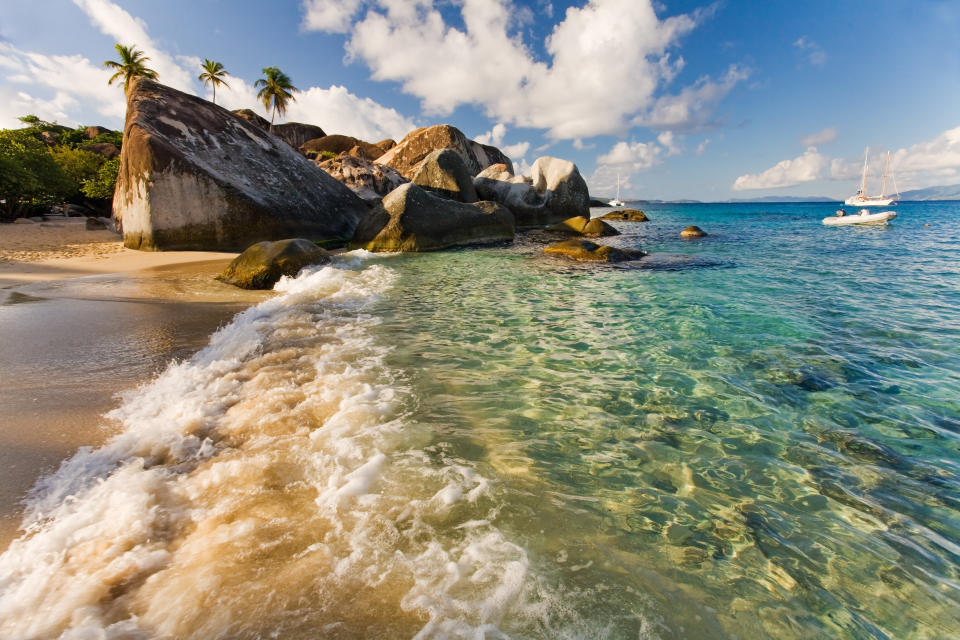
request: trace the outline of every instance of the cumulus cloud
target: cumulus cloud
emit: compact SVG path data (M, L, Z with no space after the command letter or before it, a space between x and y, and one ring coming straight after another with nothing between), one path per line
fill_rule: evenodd
M827 60L827 54L818 44L809 40L806 36L802 36L792 44L793 46L800 50L806 57L809 64L816 66L823 66Z
M620 141L606 154L600 156L596 159L599 165L617 166L632 170L640 170L649 168L660 162L664 149L655 143L634 142L630 143Z
M696 153L697 156L702 156L706 153L707 147L711 141L711 138L706 138L697 146Z
M837 135L836 128L830 127L809 135L801 140L804 147L818 146L832 142L836 139Z
M345 14L362 16L348 29L347 59L364 61L375 80L400 82L406 92L418 97L427 113L444 115L465 104L479 105L488 116L507 125L546 129L552 139L573 139L625 132L638 114L648 112L654 105L659 87L673 79L684 61L672 57L669 50L696 26L703 13L683 14L660 20L650 0L590 0L584 7L570 7L544 43L546 59L540 59L525 45L519 30L524 20L510 0L466 0L456 3L463 26L447 24L437 0L366 0L364 9L355 9L354 3L333 17L327 1L311 0L305 5L304 26L334 32L345 28ZM712 95L725 94L735 76L716 84L705 78L696 85L697 94L684 93L687 115L702 116L694 102L705 108ZM684 122L682 115L668 122Z
M507 130L506 127L503 123L496 123L491 130L474 138L475 141L484 144L498 146L502 143Z
M511 145L507 145L502 148L503 153L512 159L516 158L523 159L531 146L531 142L524 141Z
M663 131L658 135L657 140L667 151L667 155L676 155L680 153L680 149L672 131Z
M305 0L303 4L303 27L309 30L316 30L337 33L344 33L348 31L353 18L361 8L364 0Z
M713 116L713 111L717 104L725 98L736 85L749 77L750 69L737 65L731 65L721 79L716 81L708 77L702 77L692 85L685 88L677 94L659 97L648 111L634 118L633 124L656 129L666 129L685 132L701 131L718 126Z
M891 154L890 168L897 186L901 189L921 188L955 182L960 172L960 126L943 132L931 140L918 143L898 149ZM862 176L863 158L840 158L832 159L830 167L830 178L837 180L859 180ZM876 180L882 174L887 154L876 152L870 155L868 168L869 180Z
M809 147L802 155L792 159L781 161L774 166L758 174L747 174L738 177L732 186L733 190L754 190L780 188L792 186L818 179L824 168L829 164L829 160L813 147Z

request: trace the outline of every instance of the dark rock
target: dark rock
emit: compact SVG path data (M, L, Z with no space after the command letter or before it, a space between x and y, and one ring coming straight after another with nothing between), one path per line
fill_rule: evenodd
M609 201L600 200L592 197L589 201L589 207L609 207Z
M89 231L98 230L106 230L107 226L101 219L94 217L88 217L85 224L85 229Z
M500 172L498 177L478 176L473 180L479 197L501 203L514 213L518 229L550 225L578 216L589 218L589 197L587 185L574 164L565 160L542 156L534 162L531 178L517 177L507 178L506 172Z
M113 133L113 131L104 127L100 126L88 126L85 130L85 136L89 139L93 139L101 135L109 133Z
M476 202L478 199L472 176L466 166L460 154L450 149L443 149L431 152L420 164L418 170L411 181L427 190L447 198L467 203Z
M356 195L369 204L379 204L382 197L409 181L393 168L364 159L347 155L341 155L336 158L314 163L332 177L351 189Z
M600 219L588 219L584 217L574 217L547 228L552 231L575 234L583 236L594 237L613 236L620 235L618 231L610 225Z
M377 252L415 252L441 250L452 247L494 243L511 240L514 235L514 220L509 211L496 203L483 202L472 205L449 200L429 193L416 185L408 183L398 188L383 198L382 204L373 209L360 224L350 246Z
M127 98L127 112L113 212L124 229L124 246L145 250L240 250L257 241L303 236L312 239L349 238L368 208L356 195L279 139L220 107L142 77L131 85Z
M618 262L636 260L646 255L643 251L620 249L603 245L598 245L585 239L571 239L548 246L543 251L548 254L563 256L579 261L590 262Z
M301 238L295 238L270 242L266 241L257 243L249 247L233 260L217 278L222 281L246 289L271 289L282 276L295 277L305 266L323 264L330 261L329 254L309 240Z
M680 236L684 238L693 238L704 237L708 235L708 234L698 227L693 225L687 227L681 231Z
M392 139L385 139L373 144L382 150L387 151L397 145L396 141Z
M240 109L232 111L233 114L251 123L264 130L268 130L270 125L269 121L262 117L251 109Z
M120 151L116 146L111 143L101 142L103 143L94 143L85 145L82 149L86 151L100 155L108 159L112 159L120 155Z
M279 137L295 148L299 148L303 144L311 139L324 137L326 135L321 127L313 125L293 122L273 125L272 129L269 121L250 109L242 109L231 112L235 115L266 131L270 132Z
M471 141L458 129L449 125L436 125L414 130L377 160L381 163L392 167L411 180L418 170L420 164L431 152L442 149L452 149L461 155L471 175L475 176L482 170L492 164L502 163L512 168L512 162L497 148Z
M613 220L627 222L644 222L649 220L645 213L643 211L636 209L623 209L621 210L613 211L601 216L601 219L608 220Z
M351 152L353 148L359 148L361 154L349 153L349 155L370 160L374 160L383 155L384 151L376 145L348 136L335 134L309 140L300 145L300 151L310 159L318 158L322 161L329 158L323 157L325 152L335 157L345 152Z

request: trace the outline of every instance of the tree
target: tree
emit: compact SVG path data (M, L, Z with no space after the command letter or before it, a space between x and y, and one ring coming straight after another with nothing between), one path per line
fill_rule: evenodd
M269 112L272 106L271 123L271 132L273 127L274 117L278 112L283 117L289 100L295 100L293 93L299 91L291 82L290 78L279 69L274 67L267 67L263 69L265 77L256 81L255 86L261 88L257 95Z
M137 77L143 77L155 80L159 75L154 71L143 64L151 58L144 56L142 51L137 50L134 45L127 47L118 43L114 45L120 57L120 62L108 60L103 63L105 67L118 70L109 80L107 84L112 84L116 80L122 77L124 81L124 90L126 94L132 80Z
M66 145L61 145L51 150L50 153L63 175L69 181L71 196L77 196L86 182L97 179L99 170L106 160L103 156L78 148L72 148Z
M202 81L204 85L211 84L213 88L213 103L216 104L216 92L217 86L222 85L229 87L229 85L223 78L229 74L224 68L222 63L214 61L205 58L201 66L205 70L197 78Z
M21 215L28 209L61 202L71 193L72 183L64 174L45 145L34 137L30 129L26 128L17 130L0 130L0 212L4 217L13 218Z
M113 197L120 164L120 158L115 158L110 160L106 160L100 167L95 178L89 179L83 182L81 189L82 193L91 198L108 200Z

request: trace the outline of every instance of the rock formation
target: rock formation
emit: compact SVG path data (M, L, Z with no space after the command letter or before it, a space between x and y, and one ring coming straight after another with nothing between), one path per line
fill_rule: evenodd
M231 112L235 115L255 125L265 131L271 132L282 139L295 148L299 148L303 144L311 139L320 138L326 135L321 127L314 125L293 122L273 125L272 132L270 122L250 109L241 109Z
M100 143L94 143L88 144L82 147L82 150L100 155L108 159L112 159L120 155L120 151L113 143L102 142Z
M573 217L589 218L589 197L587 185L574 164L565 160L548 157L540 157L533 164L531 177L510 177L509 172L492 170L477 176L474 181L479 197L501 203L514 213L518 229L554 224Z
M383 151L387 151L397 145L396 141L392 139L384 139L374 144L378 147Z
M548 228L548 230L590 237L600 237L620 235L619 231L607 223L600 219L588 219L579 215L578 217L570 218Z
M349 238L368 208L356 195L276 137L206 100L177 91L149 79L140 79L130 86L118 179L113 203L115 217L122 221L125 247L148 250L240 250L257 241L302 236L313 239Z
M393 168L375 163L365 159L342 154L338 157L320 162L315 161L318 167L353 191L356 195L369 204L375 205L380 203L381 198L408 181Z
M384 150L377 146L349 136L334 134L308 140L299 147L300 151L309 158L324 160L329 158L321 158L324 152L331 153L335 156L349 151L355 147L359 147L361 154L349 154L369 160L375 160L384 154Z
M684 238L693 238L704 237L708 235L708 234L697 226L692 225L687 227L681 231L680 236Z
M113 131L104 127L100 126L88 126L85 130L85 134L86 138L91 140L101 135L108 133L113 133Z
M273 242L265 241L253 244L236 257L216 279L246 289L271 289L282 276L295 277L305 266L323 264L331 261L328 253L308 240L300 237Z
M561 256L584 262L619 262L637 260L647 255L644 251L620 249L603 245L598 245L590 241L582 239L571 239L548 246L544 249L544 253Z
M636 209L620 209L622 210L613 211L601 216L601 219L628 222L644 222L650 220L643 211Z
M472 203L478 200L472 177L461 156L451 149L441 149L431 153L421 162L412 182L427 190L443 197L466 203Z
M395 146L378 158L378 162L392 167L411 180L419 168L420 164L431 152L442 149L452 149L461 155L471 175L475 176L483 169L493 164L502 163L512 168L512 162L498 148L471 141L458 129L449 125L434 125L434 126L417 129L409 133Z
M494 243L511 240L514 235L514 222L512 214L497 203L483 202L473 205L456 202L433 195L414 184L408 183L388 194L379 206L373 209L361 222L350 246L377 252L405 251L410 252L433 251L452 247Z

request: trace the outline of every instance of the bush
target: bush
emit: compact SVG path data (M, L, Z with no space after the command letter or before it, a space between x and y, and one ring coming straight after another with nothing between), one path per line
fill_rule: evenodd
M21 215L30 210L62 202L73 192L71 179L67 178L45 145L32 135L30 128L16 130L0 130L0 195L2 215L7 218L13 218Z
M105 161L104 157L94 153L66 146L58 146L50 152L65 177L70 183L70 192L79 193L83 184L98 177L98 172Z
M87 197L106 200L113 197L116 181L119 170L120 162L119 158L104 161L99 168L96 177L88 180L83 183L81 190Z

